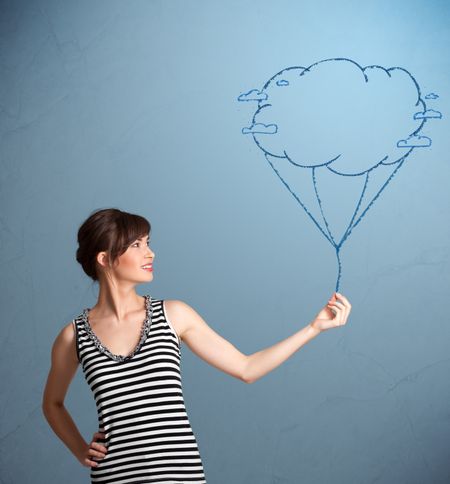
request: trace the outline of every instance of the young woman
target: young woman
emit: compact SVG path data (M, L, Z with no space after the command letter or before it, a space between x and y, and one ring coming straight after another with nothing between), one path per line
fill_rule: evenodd
M112 208L94 211L79 229L77 259L88 276L99 283L98 301L93 308L87 308L60 331L52 346L51 365L43 396L42 408L45 416L53 430L83 466L89 467L91 483L135 484L140 483L206 483L203 466L196 439L191 428L184 403L180 370L181 341L209 364L247 383L254 382L278 366L322 331L346 324L351 308L349 301L336 292L311 323L283 341L250 355L245 355L211 328L192 307L180 300L164 300L136 294L136 285L153 281L153 264L155 256L149 245L151 225L144 217ZM84 439L64 406L65 395L80 363L97 405L99 427L88 444Z

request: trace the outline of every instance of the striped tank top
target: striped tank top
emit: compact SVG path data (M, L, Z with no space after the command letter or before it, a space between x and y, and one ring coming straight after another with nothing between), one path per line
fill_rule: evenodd
M76 335L77 355L87 382L93 392L98 414L99 431L105 433L105 439L96 439L108 449L104 458L97 459L98 465L90 468L91 483L137 484L150 483L197 483L206 484L203 466L196 439L191 427L184 402L180 369L181 355L180 341L172 325L165 315L164 301L145 295L146 316L142 326L140 340L132 353L126 356L112 354L100 341L90 326L87 307L73 322Z

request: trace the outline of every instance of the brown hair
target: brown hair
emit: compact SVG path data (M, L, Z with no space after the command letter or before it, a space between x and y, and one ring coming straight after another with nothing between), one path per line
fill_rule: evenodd
M109 208L105 209L99 209L92 212L79 228L77 238L79 246L76 252L76 259L81 265L85 273L95 281L98 281L98 277L96 257L99 252L103 251L107 251L109 256L109 266L111 267L118 258L126 251L130 244L140 237L150 234L151 228L150 222L142 216L125 212L115 208Z

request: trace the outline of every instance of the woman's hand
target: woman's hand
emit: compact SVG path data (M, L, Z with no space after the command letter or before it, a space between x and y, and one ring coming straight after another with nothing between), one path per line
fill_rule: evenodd
M95 467L99 464L94 460L94 456L96 458L104 459L107 449L103 444L96 442L97 439L104 439L104 433L100 432L95 432L92 439L91 443L87 446L79 460L82 465L86 467Z
M341 293L334 293L328 302L326 306L323 307L316 317L310 324L314 328L320 331L320 332L332 328L345 325L351 310L351 305L347 299Z

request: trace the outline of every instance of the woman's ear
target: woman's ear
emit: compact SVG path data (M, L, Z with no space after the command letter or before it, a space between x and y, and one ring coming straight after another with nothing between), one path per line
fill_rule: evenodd
M103 251L101 252L99 252L96 257L96 261L101 267L106 268L108 265L108 256L107 252Z

